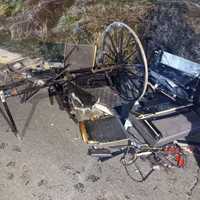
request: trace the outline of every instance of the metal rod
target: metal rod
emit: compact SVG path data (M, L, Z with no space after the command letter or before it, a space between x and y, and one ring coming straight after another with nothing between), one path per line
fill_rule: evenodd
M169 114L182 109L189 108L195 105L192 104L189 104L187 105L176 107L162 111L148 114L142 114L136 118L141 119L149 119L147 118L162 116L164 114Z
M9 119L10 123L9 125L10 125L12 131L16 134L18 133L17 127L12 115L8 106L7 102L5 101L1 103L3 104L3 105L7 115Z

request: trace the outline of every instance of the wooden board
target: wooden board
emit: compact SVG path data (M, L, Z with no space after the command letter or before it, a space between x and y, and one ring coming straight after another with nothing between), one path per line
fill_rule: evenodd
M11 63L16 61L17 60L22 59L22 56L19 54L7 51L8 50L0 49L0 66L4 66L3 65Z
M65 56L65 65L70 64L69 69L70 70L79 70L85 68L89 68L93 67L94 63L95 55L95 46L93 45L82 45L66 44L65 47L64 58Z

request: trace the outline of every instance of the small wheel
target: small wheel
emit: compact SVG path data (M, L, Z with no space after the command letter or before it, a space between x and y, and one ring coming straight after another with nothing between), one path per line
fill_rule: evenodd
M114 22L109 25L103 33L99 52L97 56L97 62L98 70L113 71L111 72L115 71L114 75L108 72L112 81L114 88L116 88L119 93L121 97L129 101L135 101L140 100L145 93L147 87L148 79L148 69L146 56L142 45L137 35L130 27L125 24L121 22Z

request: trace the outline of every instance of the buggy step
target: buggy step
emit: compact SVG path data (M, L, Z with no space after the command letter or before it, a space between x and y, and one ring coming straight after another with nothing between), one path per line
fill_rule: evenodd
M95 120L96 121L89 120L82 122L80 122L80 131L84 142L88 143L89 144L95 145L99 147L109 147L124 146L128 145L128 140L129 140L126 132L121 122L117 117L113 116L108 116L110 117L105 117Z
M133 116L129 116L134 128L129 130L131 131L131 132L136 130L148 144L152 146L162 146L175 141L176 140L185 140L188 142L195 142L200 141L200 125L199 123L200 119L200 115L195 111L191 109L192 110L177 112L159 117L155 117L144 120L142 119L137 119L137 118Z

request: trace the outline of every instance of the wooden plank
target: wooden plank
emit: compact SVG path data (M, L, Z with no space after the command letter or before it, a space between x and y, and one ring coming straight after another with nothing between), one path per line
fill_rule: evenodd
M19 54L7 51L8 50L0 49L0 65L3 65L8 64L13 62L17 62L15 61L22 59L22 56Z

